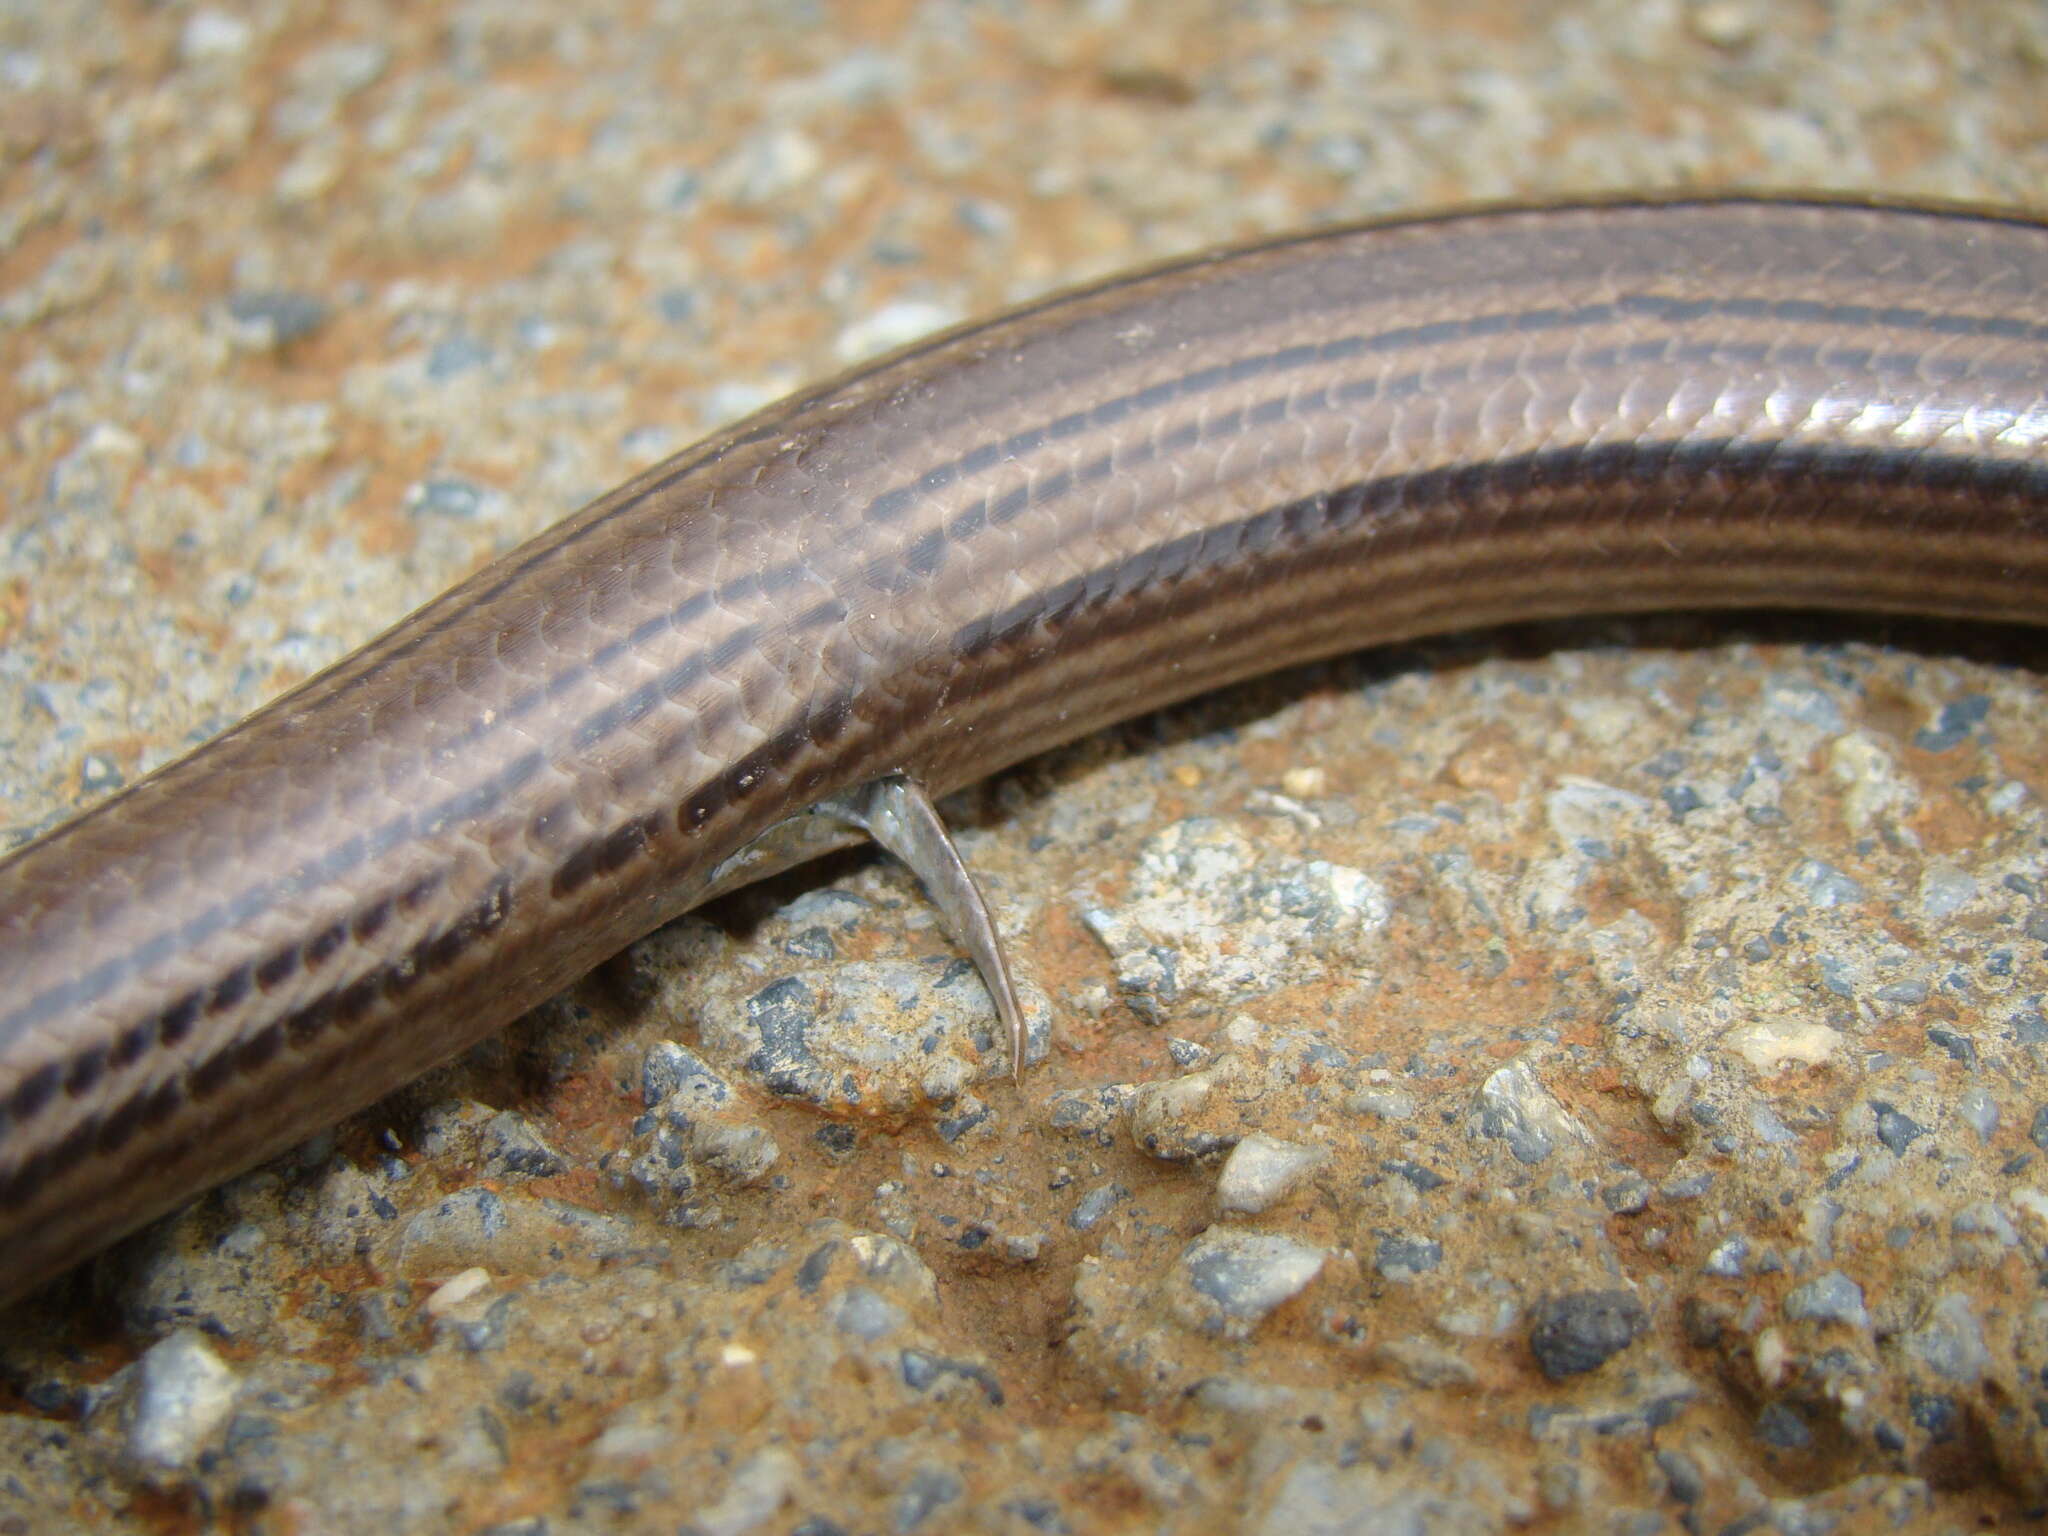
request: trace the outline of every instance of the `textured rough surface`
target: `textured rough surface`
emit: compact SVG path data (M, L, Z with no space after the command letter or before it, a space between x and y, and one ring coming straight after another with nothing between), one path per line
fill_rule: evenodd
M1668 623L1569 629L1410 649L1239 691L1057 754L952 807L1056 1043L1023 1092L946 1081L994 1023L901 870L846 861L685 922L449 1071L149 1232L74 1285L0 1317L0 1528L330 1530L1012 1530L1973 1529L2048 1501L2037 1280L2048 1244L2042 703L2031 642L1922 630ZM142 771L338 653L499 548L723 417L856 354L1064 279L1271 227L1472 196L1741 181L2048 202L2038 10L1714 5L1263 9L1187 24L1183 7L1036 14L864 5L837 17L610 16L588 9L10 11L0 41L0 408L9 424L0 655L3 820L25 833ZM1220 1209L1223 1170L1256 1137L1328 1156L1257 1213ZM1216 900L1266 868L1293 871L1334 925ZM1161 903L1162 869L1199 854L1189 900Z

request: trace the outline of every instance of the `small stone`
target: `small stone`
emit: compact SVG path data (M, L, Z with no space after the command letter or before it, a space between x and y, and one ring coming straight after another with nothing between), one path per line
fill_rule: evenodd
M1616 1214L1637 1214L1647 1208L1654 1193L1653 1187L1647 1179L1632 1169L1602 1186L1601 1197L1606 1208Z
M1815 908L1826 909L1856 905L1863 900L1863 888L1852 878L1833 866L1819 860L1807 859L1798 864L1786 878L1786 883L1806 896Z
M1744 1060L1761 1076L1771 1076L1795 1066L1812 1067L1826 1064L1835 1056L1844 1039L1838 1031L1810 1019L1764 1018L1738 1025L1721 1036L1720 1045Z
M433 1291L423 1303L423 1309L431 1316L440 1316L448 1313L486 1288L490 1282L490 1272L480 1267L473 1267L459 1273Z
M1872 1100L1870 1106L1875 1118L1875 1132L1879 1140L1896 1155L1903 1156L1914 1140L1927 1134L1927 1128L1887 1103Z
M2019 1246L2020 1239L2018 1231L2000 1208L1989 1201L1979 1201L1967 1206L1956 1215L1951 1224L1952 1231L1958 1234L1972 1235L1980 1234L1992 1237L2003 1247L2011 1248Z
M1990 701L1986 695L1972 693L1943 704L1931 726L1923 728L1915 733L1914 744L1923 752L1937 753L1949 751L1968 738L1974 729L1986 719L1989 713Z
M1188 1284L1199 1301L1188 1320L1205 1331L1239 1335L1306 1288L1321 1271L1326 1257L1324 1251L1283 1236L1212 1228L1184 1251L1180 1262Z
M860 1142L859 1132L852 1126L841 1122L828 1122L813 1133L812 1139L833 1161L842 1161L852 1155L858 1150Z
M1989 1143L1995 1136L2001 1120L2001 1111L1997 1100L1980 1085L1973 1085L1958 1095L1956 1101L1957 1114L1974 1130L1981 1142Z
M1768 1444L1782 1450L1801 1450L1810 1446L1813 1438L1811 1429L1795 1410L1785 1403L1774 1401L1766 1404L1757 1417L1757 1435Z
M1859 1329L1868 1329L1870 1325L1861 1287L1840 1271L1830 1271L1789 1291L1783 1303L1783 1311L1788 1318L1801 1321L1837 1322Z
M495 1191L478 1186L457 1191L412 1217L406 1224L400 1239L400 1247L421 1271L471 1268L469 1260L489 1256L509 1222L504 1198Z
M650 1110L681 1093L685 1100L683 1107L706 1111L725 1107L733 1097L730 1082L698 1054L672 1041L658 1040L649 1047L642 1060L641 1079L642 1103Z
M1593 1137L1548 1090L1525 1059L1519 1059L1492 1073L1481 1086L1478 1097L1478 1130L1483 1135L1504 1140L1518 1161L1535 1165L1548 1159L1559 1145L1593 1146Z
M326 303L314 296L285 290L254 290L230 296L225 309L235 328L238 341L256 351L283 348L315 332L327 323L330 311Z
M901 1308L871 1287L853 1284L834 1297L827 1311L836 1328L857 1338L871 1342L885 1338L905 1325L907 1317Z
M1929 920L1940 921L1952 917L1976 898L1978 891L1977 880L1965 870L1946 864L1938 864L1927 867L1920 880L1919 897L1923 909Z
M1307 1458L1282 1463L1268 1478L1276 1485L1259 1520L1239 1527L1250 1536L1428 1536L1499 1529L1498 1516L1465 1498L1451 1496L1437 1488L1413 1486L1403 1480L1402 1469L1378 1470L1371 1461L1340 1467Z
M917 1468L894 1501L891 1517L895 1530L902 1536L920 1529L931 1516L962 1497L967 1489L960 1476L950 1468L935 1465Z
M1712 1250L1702 1267L1704 1272L1710 1275L1727 1278L1740 1277L1751 1251L1747 1239L1737 1235L1724 1241Z
M696 1509L688 1528L701 1536L742 1536L765 1527L789 1500L802 1478L802 1468L795 1455L783 1446L770 1446L755 1453L734 1472L717 1502Z
M823 163L823 153L813 138L799 129L789 127L761 132L746 140L714 168L711 183L714 195L745 205L757 205L781 196L809 180Z
M194 12L187 18L179 38L179 55L186 62L236 58L246 53L252 43L253 31L250 22L240 17L220 10L207 9Z
M1569 1293L1543 1300L1532 1311L1530 1346L1544 1372L1553 1380L1593 1370L1624 1349L1647 1330L1649 1320L1639 1300L1628 1290L1612 1289Z
M1326 1149L1306 1147L1256 1133L1242 1139L1227 1157L1217 1181L1218 1208L1229 1214L1256 1214L1266 1211L1289 1195L1309 1173L1328 1160Z
M537 1198L511 1187L501 1193L480 1185L457 1190L405 1220L389 1250L392 1270L409 1278L435 1280L472 1267L484 1268L496 1278L552 1272L570 1255L589 1263L636 1246L632 1224L564 1201Z
M1046 1122L1051 1129L1064 1135L1092 1141L1104 1147L1114 1144L1116 1127L1124 1120L1137 1091L1133 1084L1109 1084L1088 1088L1061 1090L1052 1095Z
M1697 1503L1707 1490L1707 1484L1696 1462L1676 1449L1659 1449L1655 1455L1656 1464L1665 1477L1672 1498L1685 1505Z
M1011 1263L1026 1264L1035 1262L1041 1257L1049 1239L1046 1233L1034 1230L1029 1232L1005 1234L1001 1239L999 1250L1002 1256Z
M1928 1024L1927 1029L1927 1040L1948 1052L1951 1057L1972 1071L1976 1071L1976 1041L1960 1030L1953 1030L1942 1024Z
M214 1338L259 1339L277 1328L277 1312L269 1278L280 1264L291 1262L262 1220L243 1220L221 1232L189 1211L144 1231L121 1260L123 1279L117 1293L124 1324L139 1337L167 1336L173 1329L193 1325Z
M1704 1197L1712 1188L1714 1176L1711 1170L1703 1169L1677 1174L1667 1179L1659 1188L1658 1193L1668 1200L1675 1201L1695 1200Z
M473 481L454 476L443 475L427 478L408 487L405 497L406 510L410 513L468 521L486 521L503 504L503 498L496 492Z
M1389 1338L1374 1349L1374 1360L1391 1365L1416 1386L1432 1390L1473 1387L1478 1381L1478 1372L1461 1354L1424 1336Z
M1936 1373L1948 1379L1965 1385L1977 1382L1991 1369L1991 1359L1980 1325L1967 1296L1957 1291L1944 1294L1933 1306L1923 1324L1905 1338L1908 1349Z
M704 1201L699 1165L708 1166L733 1187L751 1187L764 1181L781 1157L781 1149L768 1128L752 1117L727 1078L696 1053L669 1041L656 1041L642 1060L641 1098L653 1111L634 1125L643 1149L613 1174L639 1187L671 1225L690 1227L709 1217L711 1208Z
M1414 1116L1418 1107L1413 1094L1398 1089L1374 1087L1359 1090L1347 1096L1343 1104L1347 1112L1363 1116L1403 1122Z
M438 383L454 378L486 365L491 361L492 354L489 348L472 337L459 335L440 341L429 351L424 370L427 379Z
M1945 1394L1913 1392L1908 1395L1909 1416L1916 1427L1924 1431L1935 1444L1944 1443L1953 1438L1956 1433L1959 1414L1955 1399Z
M838 338L835 350L842 361L852 363L897 348L958 323L963 317L962 312L954 305L912 300L889 303L845 329Z
M560 1154L549 1145L523 1116L507 1109L494 1115L481 1127L479 1141L484 1171L506 1176L537 1178L553 1177L562 1173L566 1165Z
M1769 1145L1784 1146L1796 1143L1797 1137L1779 1118L1768 1103L1759 1100L1750 1105L1749 1118L1752 1131L1763 1142Z
M1328 786L1328 773L1323 767L1310 765L1294 767L1284 771L1280 781L1282 790L1288 795L1300 799L1311 799L1326 793Z
M949 1112L938 1120L936 1128L942 1140L952 1145L988 1125L992 1112L989 1105L977 1096L965 1093L955 1101Z
M194 1329L179 1329L148 1349L136 1364L134 1392L124 1415L124 1449L127 1460L153 1482L189 1470L227 1419L234 1402L238 1379Z
M1115 1205L1129 1197L1129 1190L1119 1183L1109 1182L1098 1186L1083 1196L1069 1217L1069 1225L1075 1230L1085 1232L1093 1230Z
M1437 1268L1442 1261L1443 1251L1440 1243L1430 1239L1392 1235L1386 1235L1378 1240L1375 1251L1375 1271L1384 1278L1399 1282L1409 1281Z
M969 1384L992 1406L1002 1406L1006 1396L999 1380L987 1367L977 1362L940 1357L918 1349L904 1349L899 1356L899 1370L905 1384L918 1392L928 1392L957 1382Z
M1399 1177L1419 1193L1428 1194L1445 1187L1449 1181L1442 1175L1427 1166L1405 1159L1384 1160L1381 1165L1382 1173Z
M1132 1137L1141 1150L1164 1161L1185 1161L1208 1156L1232 1146L1238 1138L1235 1110L1225 1089L1237 1082L1240 1075L1235 1058L1226 1055L1203 1069L1171 1079L1140 1085L1131 1102L1129 1116Z

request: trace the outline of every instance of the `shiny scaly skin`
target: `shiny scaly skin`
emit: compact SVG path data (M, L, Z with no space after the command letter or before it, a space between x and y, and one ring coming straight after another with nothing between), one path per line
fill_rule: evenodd
M2048 228L2019 218L1793 203L1717 202L1500 211L1312 235L1125 278L936 339L770 409L606 496L203 748L0 863L0 1298L17 1295L180 1201L363 1105L465 1047L736 876L725 860L812 802L898 770L941 792L1116 719L1286 663L1430 631L1597 611L1774 604L2039 621L2048 606Z

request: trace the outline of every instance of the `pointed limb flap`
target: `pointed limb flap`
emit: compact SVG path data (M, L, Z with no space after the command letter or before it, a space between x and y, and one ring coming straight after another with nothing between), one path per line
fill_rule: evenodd
M1010 1039L1014 1079L1021 1080L1026 1044L1026 1024L1013 988L999 938L985 902L933 804L922 788L904 774L889 774L817 803L811 811L859 827L912 871L976 965Z

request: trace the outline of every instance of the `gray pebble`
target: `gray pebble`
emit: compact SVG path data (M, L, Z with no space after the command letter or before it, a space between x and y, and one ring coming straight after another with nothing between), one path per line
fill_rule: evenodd
M1307 1147L1256 1133L1241 1140L1225 1160L1217 1184L1218 1206L1225 1213L1258 1214L1280 1202L1311 1172L1327 1160L1328 1154L1324 1148Z
M672 1041L660 1040L650 1046L643 1058L641 1083L642 1103L650 1109L679 1094L684 1096L688 1106L704 1109L721 1108L732 1099L730 1082L698 1054Z
M754 1453L734 1471L719 1499L696 1510L685 1530L692 1536L742 1536L768 1527L802 1482L803 1470L798 1458L786 1447L772 1445Z
M481 1129L480 1138L484 1170L495 1174L523 1177L550 1177L560 1174L566 1166L564 1160L538 1133L525 1118L508 1109L495 1114Z
M901 1376L906 1385L919 1392L926 1392L950 1378L972 1384L991 1406L1001 1406L1006 1398L1000 1382L988 1368L978 1363L937 1356L918 1349L904 1349L899 1358Z
M410 512L466 520L481 519L496 500L495 493L471 481L451 476L439 476L419 482L408 489L405 505Z
M1991 1367L1991 1358L1979 1323L1968 1297L1960 1292L1948 1292L1935 1303L1922 1325L1906 1336L1906 1347L1932 1370L1950 1380L1967 1385L1980 1380Z
M255 290L231 295L226 306L228 315L251 345L266 348L282 348L313 333L325 324L330 314L327 304L315 296L284 290Z
M1697 1502L1707 1490L1707 1484L1696 1462L1676 1449L1660 1449L1655 1454L1656 1464L1665 1477L1672 1497L1680 1503L1689 1505Z
M716 1118L705 1116L692 1118L687 1126L692 1151L735 1186L748 1187L761 1183L781 1157L780 1146L765 1126L729 1117Z
M1996 1205L1988 1201L1974 1202L1956 1214L1951 1224L1952 1231L1958 1234L1982 1234L1994 1237L2003 1247L2012 1248L2019 1246L2020 1236L2014 1225Z
M1608 1210L1617 1214L1636 1214L1647 1208L1654 1193L1652 1185L1640 1174L1631 1170L1610 1181L1602 1187L1601 1198Z
M1870 1106L1875 1118L1875 1133L1880 1141L1896 1155L1904 1156L1913 1141L1927 1134L1927 1128L1886 1102L1871 1101Z
M1958 1095L1955 1106L1958 1114L1975 1132L1981 1142L1990 1142L1996 1134L2000 1123L2001 1113L1997 1100L1981 1086L1973 1085Z
M1870 1325L1861 1287L1840 1271L1830 1271L1793 1289L1784 1299L1783 1311L1788 1318L1800 1321L1838 1322L1859 1329L1868 1329Z
M1381 1172L1401 1178L1419 1193L1428 1194L1446 1186L1450 1180L1429 1167L1406 1159L1387 1159L1381 1163Z
M1236 1232L1212 1228L1186 1249L1181 1260L1193 1290L1210 1301L1228 1318L1256 1322L1307 1287L1319 1274L1326 1258L1324 1251L1277 1234Z
M1082 1197L1067 1220L1071 1228L1083 1232L1092 1231L1116 1205L1129 1197L1129 1190L1119 1183L1111 1182L1097 1186Z
M841 1331L869 1342L880 1340L900 1329L907 1320L905 1312L893 1302L870 1287L852 1284L832 1299L828 1309L831 1320Z
M124 1453L132 1466L152 1480L189 1469L226 1421L236 1396L237 1378L194 1329L180 1329L153 1346L136 1362L134 1391L124 1414Z
M1225 1056L1194 1072L1139 1086L1129 1106L1130 1134L1140 1149L1158 1159L1179 1162L1207 1157L1231 1147L1238 1140L1237 1119L1229 1101L1229 1091L1242 1080L1235 1057Z
M892 1509L893 1528L902 1536L920 1529L933 1514L962 1498L966 1487L957 1473L946 1467L928 1466L917 1469L895 1500Z
M1863 888L1852 878L1833 866L1819 860L1807 859L1798 864L1787 878L1787 884L1804 893L1815 909L1825 909L1854 906L1863 900Z
M936 1127L941 1139L953 1145L989 1124L992 1112L989 1105L977 1096L969 1093L956 1100L947 1114L940 1118Z
M1983 694L1971 693L1945 703L1939 711L1933 724L1916 732L1914 738L1914 745L1924 751L1935 753L1946 752L1961 744L1989 714L1990 700Z
M487 1268L496 1240L505 1232L508 1222L505 1200L495 1191L479 1186L457 1191L412 1217L405 1225L398 1243L406 1254L418 1256L430 1251L436 1256L427 1265L438 1263L455 1270L482 1263Z
M1046 1122L1056 1132L1094 1142L1105 1147L1113 1145L1116 1130L1127 1114L1137 1091L1136 1085L1124 1083L1058 1091L1051 1097Z
M1536 1165L1548 1159L1559 1145L1591 1146L1593 1138L1548 1090L1525 1059L1519 1059L1491 1073L1478 1091L1477 1128L1480 1134L1504 1140L1517 1161Z
M1545 1299L1533 1308L1529 1336L1531 1349L1544 1373L1554 1380L1593 1370L1624 1349L1648 1329L1648 1316L1634 1294L1626 1290L1606 1289L1570 1293Z
M1795 1410L1785 1403L1774 1401L1766 1404L1758 1415L1756 1426L1758 1436L1768 1444L1783 1450L1801 1450L1810 1446L1813 1437L1811 1429Z
M1359 1090L1347 1096L1343 1106L1348 1112L1363 1116L1396 1121L1408 1120L1417 1112L1417 1103L1413 1095L1401 1089L1374 1087Z
M1951 917L1974 900L1978 892L1978 881L1967 872L1951 865L1939 864L1927 868L1921 878L1919 892L1920 901L1927 918L1938 921Z
M179 1327L196 1326L216 1337L256 1339L270 1333L278 1323L266 1278L282 1255L263 1225L244 1220L215 1236L196 1212L189 1212L145 1231L122 1267L125 1273L118 1295L123 1323L131 1333L144 1337L162 1336Z
M701 1224L712 1213L701 1198L700 1164L717 1172L731 1187L751 1187L763 1181L781 1157L781 1149L768 1128L751 1117L727 1078L697 1054L669 1041L657 1041L642 1059L641 1096L652 1108L634 1127L641 1149L615 1176L639 1187L671 1224L687 1227Z
M1750 1254L1750 1246L1747 1239L1738 1235L1724 1241L1712 1250L1702 1267L1704 1273L1720 1277L1740 1277Z
M1409 1281L1437 1268L1442 1261L1443 1251L1441 1244L1431 1239L1394 1235L1379 1237L1375 1251L1375 1271L1384 1278L1395 1281Z
M1708 1170L1699 1170L1670 1177L1659 1188L1658 1193L1668 1200L1679 1201L1699 1199L1709 1193L1713 1184L1714 1174Z
M1000 1252L1005 1259L1012 1263L1025 1264L1036 1262L1042 1255L1049 1238L1045 1232L1035 1231L1005 1234L1001 1239Z
M1370 1464L1341 1467L1304 1459L1287 1468L1257 1524L1244 1527L1252 1536L1440 1536L1498 1528L1498 1518L1475 1504L1411 1485L1398 1470L1380 1471Z

